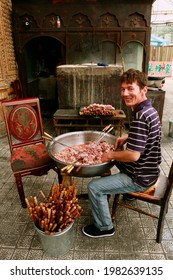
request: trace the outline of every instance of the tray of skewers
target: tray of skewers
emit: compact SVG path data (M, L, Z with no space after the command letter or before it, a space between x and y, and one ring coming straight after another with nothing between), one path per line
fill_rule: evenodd
M79 115L87 116L104 117L114 117L119 116L123 117L124 113L122 110L116 109L111 105L107 104L108 105L94 103L87 106L84 106L79 109Z

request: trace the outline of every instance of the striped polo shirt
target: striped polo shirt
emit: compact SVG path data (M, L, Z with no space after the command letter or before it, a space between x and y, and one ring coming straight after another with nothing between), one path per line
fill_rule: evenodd
M140 152L141 154L139 160L135 162L123 163L125 162L119 162L117 165L121 172L125 173L132 178L135 183L142 186L147 188L151 186L155 183L158 178L160 171L159 166L161 162L161 126L159 116L157 111L152 107L151 100L147 99L138 105L132 114L133 119L130 126L129 131L126 148L127 149Z

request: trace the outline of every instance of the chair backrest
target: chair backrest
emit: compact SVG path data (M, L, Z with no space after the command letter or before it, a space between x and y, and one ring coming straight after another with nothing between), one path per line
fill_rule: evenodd
M36 97L32 98L25 98L14 100L2 101L2 108L4 116L9 144L12 153L12 150L20 147L38 143L45 143L45 141L42 137L43 133L43 127L40 106L39 99Z
M168 176L169 177L163 176L161 173L160 178L161 183L160 181L160 183L161 187L156 188L154 195L154 196L159 198L163 201L168 201L170 197L171 193L173 189L173 162L172 162L171 166Z
M167 186L165 193L165 197L168 197L168 200L170 198L172 190L173 190L173 162L172 162L168 177Z

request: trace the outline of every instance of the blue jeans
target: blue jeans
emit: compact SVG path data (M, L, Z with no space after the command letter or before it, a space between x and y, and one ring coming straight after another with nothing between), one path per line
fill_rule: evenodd
M88 194L90 202L92 214L95 222L95 226L99 228L101 230L107 230L112 229L113 226L107 198L108 193L109 194L121 194L131 192L138 192L146 190L146 188L139 186L134 183L130 177L123 173L119 173L117 174L94 179L88 184Z

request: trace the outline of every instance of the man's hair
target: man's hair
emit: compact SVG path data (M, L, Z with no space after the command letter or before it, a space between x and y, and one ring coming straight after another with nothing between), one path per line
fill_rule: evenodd
M147 75L145 73L138 70L133 69L129 69L123 73L120 78L121 85L123 82L132 84L133 82L137 82L137 83L141 90L142 89L146 86L147 86L147 80L148 82Z

